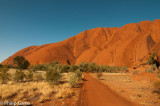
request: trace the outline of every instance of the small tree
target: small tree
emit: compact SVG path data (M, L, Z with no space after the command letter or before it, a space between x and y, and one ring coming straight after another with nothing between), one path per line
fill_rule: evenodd
M31 64L27 61L29 60L27 60L22 56L17 56L14 58L13 59L14 64L18 67L16 68L19 68L20 70L24 69L27 69L30 65Z
M20 70L16 70L16 73L14 75L14 79L16 82L20 82L18 81L23 82L24 80L24 79L26 76L24 72Z
M10 78L10 74L8 72L9 69L6 67L4 67L0 69L0 79L2 80L2 84L8 83L7 82Z

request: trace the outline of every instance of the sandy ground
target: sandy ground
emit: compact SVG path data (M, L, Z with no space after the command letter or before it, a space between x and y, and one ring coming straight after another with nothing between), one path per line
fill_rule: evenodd
M144 81L146 80L141 81L133 80L131 79L132 75L120 73L103 73L103 75L99 81L101 82L113 90L113 91L129 100L137 104L139 104L145 106L160 106L160 98L159 100L160 95L154 92L153 83L154 82L148 81ZM89 74L91 75L95 78L97 79L96 76L96 74Z
M82 102L80 106L132 106L135 105L124 98L120 96L115 93L109 88L105 86L105 85L94 78L90 75L86 73L84 73L84 90L83 94L84 93L82 97Z

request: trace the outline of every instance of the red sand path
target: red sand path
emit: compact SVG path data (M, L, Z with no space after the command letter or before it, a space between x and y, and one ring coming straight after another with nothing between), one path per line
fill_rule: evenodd
M92 77L88 74L87 75L85 72L84 77L86 81L84 81L84 85L83 92L81 95L82 95L81 103L78 105L83 106L134 106L134 104L132 104L132 103L128 101L124 98L116 94L106 86L100 82L96 79Z

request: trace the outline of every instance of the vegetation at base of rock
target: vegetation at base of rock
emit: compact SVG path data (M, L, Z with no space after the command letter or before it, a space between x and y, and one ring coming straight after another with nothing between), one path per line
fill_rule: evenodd
M147 64L152 65L155 64L158 68L160 64L155 58L157 55L157 51L153 53L148 59L146 63Z
M43 64L38 64L31 67L35 70L45 70L45 68Z
M59 64L61 63L54 61L56 62L41 64L39 64L32 66L32 69L37 70L48 71L50 67L55 67L56 69L58 68L61 73L68 72L74 72L78 69L82 72L98 72L100 71L110 73L116 73L123 72L127 72L128 69L127 66L122 67L120 66L114 66L100 65L102 66L95 64L97 63L87 63L83 62L77 65L69 65L71 66L64 64L66 65Z
M151 69L154 70L157 68L156 64L152 64Z
M27 61L29 60L27 60L22 56L15 56L17 57L13 58L14 66L15 64L17 68L22 70L27 69L30 65L31 64Z

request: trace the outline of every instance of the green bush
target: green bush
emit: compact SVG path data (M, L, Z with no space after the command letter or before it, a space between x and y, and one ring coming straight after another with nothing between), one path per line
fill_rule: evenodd
M36 73L35 76L35 80L38 82L45 80L44 79L41 73Z
M26 76L24 72L20 70L16 70L15 74L14 75L14 80L17 82L23 82Z
M27 60L22 56L15 56L17 57L13 58L13 61L17 68L21 70L23 69L23 70L28 68L30 65L31 64L27 61L29 60Z
M103 73L102 72L98 72L97 74L97 78L100 79L103 75Z
M9 69L6 67L4 67L0 69L0 80L2 80L2 84L8 83L7 82L9 79L10 81L10 74L8 72Z
M29 71L26 75L26 80L29 81L33 81L33 71L29 70Z
M60 72L62 71L57 67L49 67L48 71L46 73L46 81L50 83L51 84L59 84L60 80L62 76Z
M78 79L79 81L77 74L75 73L71 73L70 77L69 78L69 85L70 83L71 87L75 88L73 87L79 87L79 83Z

